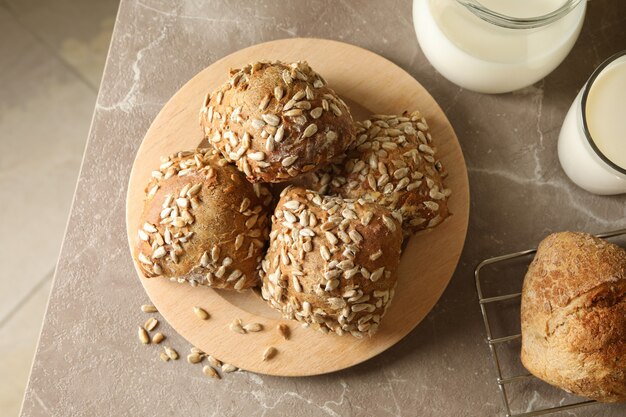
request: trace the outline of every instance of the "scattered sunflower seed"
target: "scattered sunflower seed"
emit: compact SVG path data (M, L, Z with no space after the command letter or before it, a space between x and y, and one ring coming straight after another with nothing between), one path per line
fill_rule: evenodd
M206 320L209 319L210 316L208 312L202 308L194 305L193 310L196 316L202 320Z
M281 323L277 325L277 330L285 340L289 340L290 336L290 329L288 325L283 323Z
M263 330L263 328L262 324L258 323L250 323L243 326L243 329L248 332L258 332L262 330Z
M201 354L199 353L192 353L188 355L187 356L187 362L191 364L196 364L201 362L203 358Z
M241 321L240 319L235 319L230 325L229 327L231 331L242 334L245 334L246 332L242 326Z
M224 363L221 367L222 372L227 373L235 372L239 369L233 365Z
M157 308L154 305L148 304L141 306L141 310L146 313L156 313L158 312Z
M179 355L177 351L172 348L165 346L167 347L164 347L165 352L169 358L173 360L177 360L179 357Z
M222 365L220 361L218 359L211 355L208 355L207 358L210 365L214 367L219 367Z
M150 317L146 322L144 326L145 330L150 331L151 331L155 328L156 328L159 323L158 320L153 317Z
M147 332L143 327L139 326L138 329L138 336L140 340L143 344L148 344L150 343L150 339Z
M208 365L205 365L202 370L203 373L207 376L211 377L215 379L221 379L221 378L218 372L212 367Z
M167 362L171 359L170 358L165 352L161 352L159 356L161 361L166 362Z
M155 344L160 344L165 338L165 337L161 332L157 333L152 337L152 342Z
M267 348L266 348L263 354L263 361L266 361L271 359L277 354L277 350L275 347L271 346Z

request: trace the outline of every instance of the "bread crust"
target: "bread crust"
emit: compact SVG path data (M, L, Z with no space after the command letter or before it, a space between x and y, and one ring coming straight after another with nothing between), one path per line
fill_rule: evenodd
M146 189L146 197L136 240L134 255L137 264L146 278L161 276L175 281L218 288L241 290L259 285L258 273L269 231L269 219L267 209L272 197L263 185L251 185L238 170L210 149L198 149L193 151L181 152L162 159L160 169L153 172L153 178Z
M281 182L315 169L345 151L354 139L354 125L349 109L319 74L315 73L306 62L287 64L279 62L258 62L231 71L229 81L217 90L208 95L200 111L200 123L209 142L228 160L235 163L251 182Z
M584 233L563 232L550 235L541 244L524 280L521 309L522 347L521 357L524 365L531 373L549 383L573 393L603 402L626 402L626 251L618 246Z
M296 319L324 332L349 333L356 337L370 336L374 334L394 294L402 241L401 223L391 215L390 211L379 205L334 197L323 197L312 191L296 187L290 187L284 191L272 218L272 231L270 235L270 246L263 263L262 273L263 281L262 294L271 306L281 311L285 318Z

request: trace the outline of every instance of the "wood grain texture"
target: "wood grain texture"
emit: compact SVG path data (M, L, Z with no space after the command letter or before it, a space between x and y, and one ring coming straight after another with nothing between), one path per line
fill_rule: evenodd
M302 328L299 323L281 319L278 313L267 306L254 291L235 293L172 283L163 279L140 279L148 295L165 319L189 342L220 359L248 371L281 376L303 376L327 373L353 366L378 354L395 344L420 323L442 294L456 268L465 240L469 214L469 190L466 166L456 135L440 107L418 82L395 64L369 51L339 42L316 39L287 39L256 45L236 52L216 62L198 74L180 89L161 110L149 129L139 149L130 177L127 199L127 230L131 246L137 231L143 203L143 191L152 170L159 166L159 156L199 146L202 141L202 133L198 123L198 113L205 94L225 81L229 68L236 68L256 60L308 61L351 107L355 121L374 113L399 114L406 110L420 110L428 120L439 156L449 173L447 184L453 191L449 203L452 216L435 229L422 232L410 239L401 258L396 295L374 338L360 340L347 336L326 335L310 329ZM228 326L235 317L246 323L259 322L265 327L264 331L242 335L230 331ZM276 330L277 323L287 323L291 330L291 339L285 342ZM192 306L202 306L212 315L208 321L200 321L193 312ZM274 358L264 362L261 357L268 346L274 346L279 351Z

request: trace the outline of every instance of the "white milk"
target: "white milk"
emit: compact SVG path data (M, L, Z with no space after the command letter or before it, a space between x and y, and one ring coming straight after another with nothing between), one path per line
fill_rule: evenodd
M586 8L584 1L573 10L556 21L540 28L530 29L507 29L484 21L454 0L413 0L413 15L417 38L424 53L433 66L447 79L464 88L485 93L497 93L508 92L528 86L543 78L560 64L572 48L581 30ZM564 4L565 0L482 0L481 4L496 12L513 17L536 17L554 11Z
M626 55L611 64L601 72L594 82L589 92L585 109L588 128L591 137L595 144L604 155L615 164L626 169Z
M626 193L626 51L611 58L601 65L575 99L563 123L559 137L558 154L561 165L570 179L579 186L593 193L600 194L617 194ZM583 110L583 98L586 93L587 99ZM583 116L587 123L587 132L584 127Z

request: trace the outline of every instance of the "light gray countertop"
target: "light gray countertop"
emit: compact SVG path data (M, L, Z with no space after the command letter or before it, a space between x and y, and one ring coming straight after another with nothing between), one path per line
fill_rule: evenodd
M139 416L143 415L226 416L499 416L502 410L474 288L473 268L483 258L533 247L549 232L564 230L604 231L626 226L626 197L596 197L577 188L566 178L557 161L556 142L567 109L591 72L603 59L626 47L626 2L603 0L590 2L583 31L571 54L557 70L534 86L512 94L485 96L460 89L436 73L419 49L411 20L411 1L201 1L123 0L119 11L69 223L22 413L26 416ZM288 37L315 37L335 39L361 46L392 60L418 79L441 105L458 134L468 166L471 189L471 219L465 249L455 275L437 306L415 330L390 350L354 368L324 376L304 378L279 378L240 372L214 381L183 361L163 364L155 352L137 342L136 326L147 319L137 306L149 302L135 273L127 245L125 223L126 186L135 154L149 125L164 103L191 77L217 59L251 44ZM572 415L625 416L625 406L596 406ZM545 400L540 385L531 385L516 404L532 401L538 407ZM162 323L171 344L186 352L188 344Z

